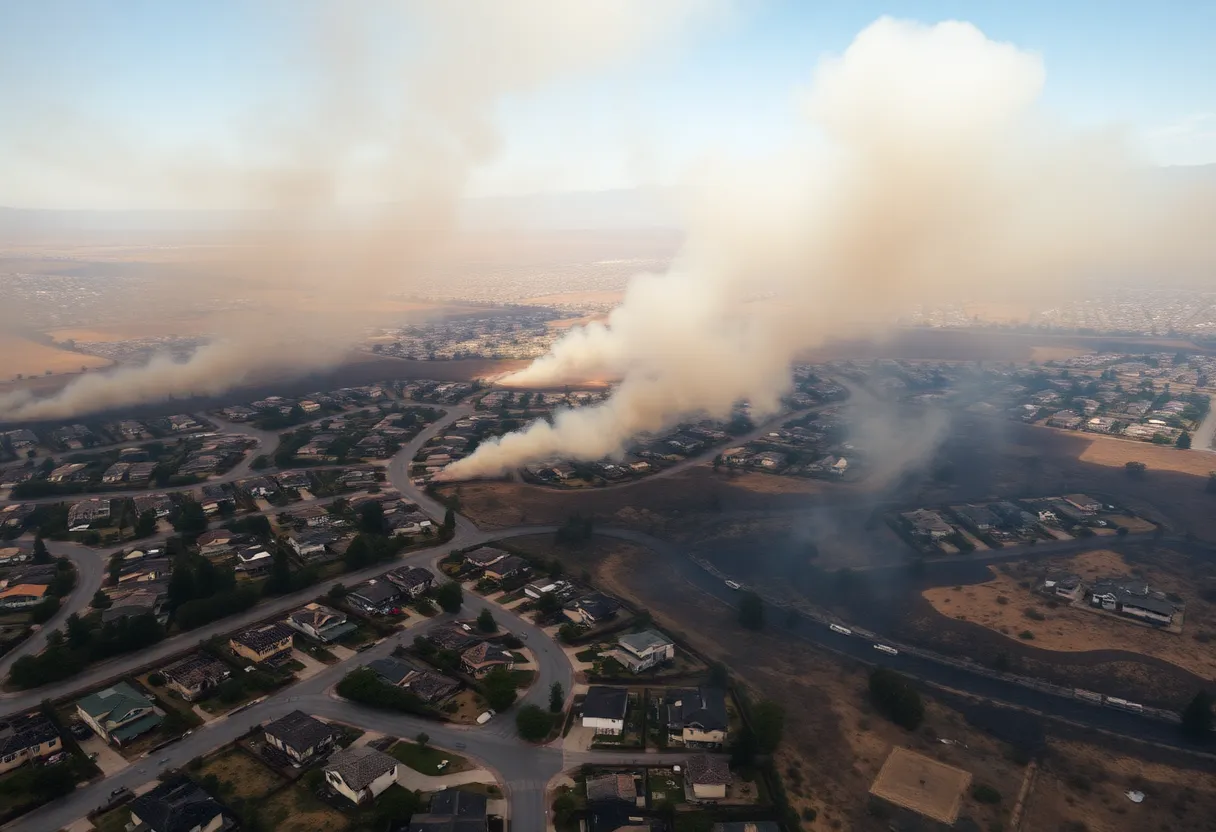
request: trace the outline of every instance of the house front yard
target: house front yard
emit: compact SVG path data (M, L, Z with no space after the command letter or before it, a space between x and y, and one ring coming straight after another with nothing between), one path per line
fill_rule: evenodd
M258 816L264 826L277 832L340 832L350 825L349 819L342 813L324 803L311 794L303 783L299 783L277 793L262 807Z
M219 780L221 797L233 796L244 799L264 797L286 782L283 777L240 748L234 747L229 750L207 760L197 772L197 777L201 779L213 775Z
M411 741L402 740L394 744L389 750L389 754L412 769L428 776L446 775L471 770L475 767L466 759L457 754L429 746L423 746ZM448 765L440 770L439 763L445 759L449 761Z
M649 804L651 808L663 802L669 802L675 804L685 803L685 793L683 775L669 768L663 769L648 769L646 786Z

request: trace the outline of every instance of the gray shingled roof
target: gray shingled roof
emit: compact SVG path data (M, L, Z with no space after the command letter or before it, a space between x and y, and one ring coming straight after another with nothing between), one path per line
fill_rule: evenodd
M387 772L399 765L396 759L378 750L366 747L352 747L334 754L325 766L325 770L337 773L352 791L359 791Z

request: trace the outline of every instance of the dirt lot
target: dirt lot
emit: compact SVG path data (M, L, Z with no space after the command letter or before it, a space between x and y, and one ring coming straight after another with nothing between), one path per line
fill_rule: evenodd
M1128 562L1120 554L1103 549L1072 557L1044 561L1003 564L1000 570L990 568L994 578L986 583L956 587L935 587L921 594L941 615L978 624L1017 641L1025 631L1033 634L1032 646L1048 650L1072 652L1103 650L1123 650L1165 660L1204 678L1216 678L1216 652L1209 643L1216 638L1216 606L1199 597L1194 562L1165 548L1154 553L1151 562ZM1155 589L1180 594L1187 604L1184 631L1179 634L1070 606L1067 599L1050 599L1032 590L1048 570L1074 572L1090 582L1096 577L1139 574Z
M871 793L890 802L944 823L953 824L957 818L963 796L971 781L971 773L945 764L904 748L896 747L889 755L871 789Z
M737 679L745 680L756 696L775 700L787 708L786 740L776 757L792 802L797 811L814 809L818 820L803 824L807 830L887 830L887 821L869 815L867 790L893 747L904 746L972 773L975 782L992 784L1002 792L1002 801L996 807L979 804L966 794L960 816L975 818L985 830L1006 823L1023 771L1006 746L969 728L958 713L928 700L925 724L913 734L895 726L874 712L866 699L867 674L860 669L838 663L819 652L785 638L778 629L764 634L747 633L734 625L734 611L685 582L646 550L628 543L597 539L575 553L558 547L548 537L515 540L516 544L547 557L560 556L572 573L590 570L597 585L650 610L658 626L688 642L712 660L723 661ZM940 737L964 739L968 747L948 746L936 741Z
M1216 778L1209 772L1178 768L1124 756L1107 748L1078 743L1052 741L1026 806L1021 827L1028 832L1083 832L1142 832L1197 832L1216 828ZM1144 791L1144 801L1137 805L1127 798L1125 791Z
M213 773L220 781L225 794L241 798L255 798L262 797L284 782L282 777L243 751L235 748L207 760L198 773L201 778Z
M345 816L336 810L323 804L309 793L304 785L298 783L294 786L279 792L264 805L259 816L267 827L279 832L316 832L321 829L327 832L340 832L348 827L349 821Z
M1169 471L1185 473L1206 478L1211 471L1216 470L1216 456L1200 450L1180 450L1173 447L1110 437L1097 436L1089 439L1088 445L1079 457L1081 461L1103 466L1123 469L1127 462L1138 461L1145 463L1150 471Z

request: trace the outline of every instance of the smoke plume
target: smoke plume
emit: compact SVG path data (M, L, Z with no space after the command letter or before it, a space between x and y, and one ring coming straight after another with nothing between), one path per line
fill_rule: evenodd
M294 49L311 57L301 70L310 82L306 102L266 102L265 115L255 114L242 164L227 164L222 151L200 152L185 159L148 159L98 124L82 119L80 101L38 102L18 134L6 137L0 151L21 155L26 166L41 165L60 179L104 180L142 187L152 182L208 203L237 194L240 203L272 210L249 213L247 223L219 242L222 255L201 264L206 280L190 286L174 285L171 291L241 299L246 304L210 343L181 364L163 355L142 366L80 378L55 395L42 398L23 392L0 396L0 421L62 418L89 411L196 394L216 394L246 380L304 373L337 362L368 326L382 322L374 312L390 292L407 290L421 260L452 244L456 211L472 169L494 157L500 144L494 117L503 99L630 56L722 6L720 0L672 0L656 5L640 0L447 0L364 6L389 16L360 16L350 3L322 6L335 14L302 31ZM341 208L355 182L378 195L377 207L352 211ZM403 28L400 38L385 37L385 19ZM386 96L384 76L397 73ZM284 29L305 25L294 15Z
M573 331L530 367L502 381L516 387L546 387L613 375L621 384L602 406L565 412L480 447L442 472L445 479L497 475L531 461L565 458L591 460L618 453L638 432L659 430L695 413L724 418L739 399L748 399L758 412L773 411L788 384L791 359L831 337L880 331L913 305L954 299L1059 298L1082 280L1209 276L1216 261L1216 201L1210 191L1164 190L1145 168L1138 167L1116 134L1078 134L1059 127L1037 104L1045 76L1040 57L988 39L972 25L953 21L931 26L882 18L859 34L843 55L822 60L803 100L806 122L801 144L764 163L706 168L689 187L687 246L668 274L638 276L607 320Z

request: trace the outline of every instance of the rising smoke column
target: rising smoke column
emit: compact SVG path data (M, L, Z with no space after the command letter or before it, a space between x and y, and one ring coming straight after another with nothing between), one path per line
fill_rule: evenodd
M185 162L151 161L117 141L99 142L100 126L74 123L43 105L36 110L47 118L24 126L20 136L0 137L0 152L10 149L60 173L141 183L165 181L185 195L237 194L275 213L256 216L222 242L239 254L227 262L207 262L208 288L220 286L232 297L254 297L254 306L183 364L161 355L143 366L79 378L53 397L37 398L25 392L0 396L0 421L62 418L89 411L195 394L215 395L248 379L301 374L336 363L374 320L366 313L368 303L409 287L420 261L448 240L470 171L498 153L496 111L503 98L623 59L723 10L726 0L577 0L415 0L363 8L394 12L385 18L359 14L359 4L329 4L316 27L302 31L298 51L316 58L305 69L315 79L304 114L284 126L280 102L269 102L252 132L269 147L255 146L251 157L273 159L260 166L228 166L216 155L196 154ZM384 203L353 214L339 208L350 179L373 184ZM384 20L404 26L397 60L366 56L384 45ZM385 64L398 71L391 102L383 96ZM304 16L292 16L291 27L303 26Z
M691 184L688 245L669 274L639 276L606 322L573 331L528 368L503 380L509 386L545 388L615 373L622 381L609 400L597 407L567 411L480 447L442 472L444 480L497 475L529 462L557 458L591 460L619 452L639 431L655 431L696 413L725 418L739 399L750 399L760 412L772 411L789 382L789 363L801 352L834 336L856 334L859 320L876 332L914 305L956 298L1058 298L1080 279L1195 274L1216 264L1216 204L1211 193L1161 193L1112 136L1072 134L1057 127L1036 105L1045 77L1040 57L990 40L968 23L948 22L931 26L882 18L860 33L843 55L821 61L803 104L807 118L806 142L763 164L718 167Z

